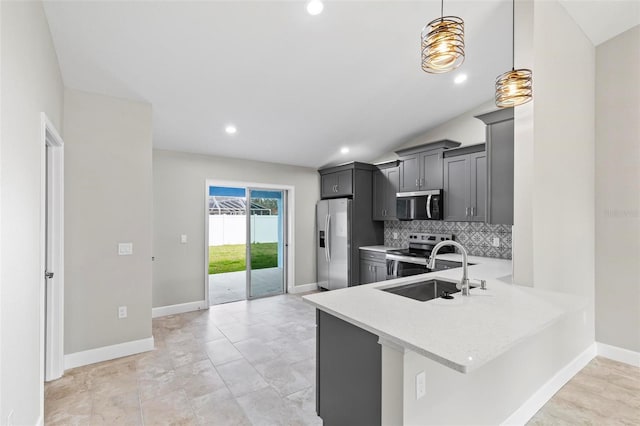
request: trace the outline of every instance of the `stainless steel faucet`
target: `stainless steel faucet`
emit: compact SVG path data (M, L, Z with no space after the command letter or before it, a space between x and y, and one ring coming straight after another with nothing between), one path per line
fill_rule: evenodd
M459 243L455 241L449 240L445 240L447 241L442 241L435 246L432 251L427 263L427 268L431 269L435 269L436 256L438 252L441 247L449 245L453 246L457 248L461 251L462 256L463 268L463 274L461 282L457 284L457 288L462 291L462 295L469 296L470 285L468 275L468 269L467 252L465 248Z

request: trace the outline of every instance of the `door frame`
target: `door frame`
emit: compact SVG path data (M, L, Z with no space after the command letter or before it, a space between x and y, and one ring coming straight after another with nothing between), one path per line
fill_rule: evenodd
M42 343L40 353L40 378L42 403L44 396L44 381L50 381L61 377L64 371L64 141L53 124L43 111L41 117L41 240L40 267L42 282L40 293L40 339ZM44 276L48 255L51 268L55 275L52 279L47 280ZM45 292L45 286L51 291ZM49 233L49 239L44 233Z
M204 250L204 291L207 310L210 306L209 293L209 276L208 272L209 258L209 207L208 203L210 186L232 187L272 190L281 190L285 192L286 204L286 213L285 252L286 269L285 273L284 294L289 293L294 286L295 268L294 256L295 252L295 187L291 185L272 183L260 183L244 181L235 181L210 178L205 179L204 196L204 217L205 227Z

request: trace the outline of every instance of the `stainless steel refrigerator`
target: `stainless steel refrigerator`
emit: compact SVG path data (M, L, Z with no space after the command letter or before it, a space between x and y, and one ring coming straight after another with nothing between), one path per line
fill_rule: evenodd
M351 258L350 254L351 242L351 210L352 200L345 198L340 198L319 201L316 208L317 232L317 282L319 287L329 290L347 287L350 281Z

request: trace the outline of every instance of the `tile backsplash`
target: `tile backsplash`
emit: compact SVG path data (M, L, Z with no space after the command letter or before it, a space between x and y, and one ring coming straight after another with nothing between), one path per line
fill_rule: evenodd
M384 221L384 244L391 247L404 248L409 246L409 233L449 233L454 235L454 239L465 247L470 255L508 259L512 257L512 240L511 225L493 225L477 222L455 222L433 221ZM498 237L500 241L499 247L493 247L491 243L494 237ZM397 232L397 239L392 238Z

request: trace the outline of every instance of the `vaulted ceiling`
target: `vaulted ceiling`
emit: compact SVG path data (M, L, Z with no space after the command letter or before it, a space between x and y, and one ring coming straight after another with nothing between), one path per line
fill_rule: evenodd
M353 160L371 161L415 135L491 99L496 76L511 67L511 2L507 0L460 1L449 0L444 3L445 15L459 15L465 20L466 60L458 72L440 75L425 74L420 68L419 35L424 24L440 15L440 1L359 1L325 2L324 12L316 17L307 14L304 1L46 1L45 7L66 87L149 102L153 109L153 135L155 148L242 158L313 167ZM465 84L454 85L453 78L461 71L469 76ZM237 126L237 133L229 136L224 129L229 123ZM348 155L339 152L344 145L350 148Z

